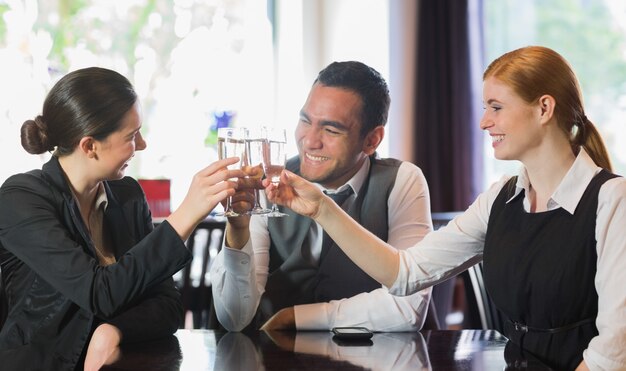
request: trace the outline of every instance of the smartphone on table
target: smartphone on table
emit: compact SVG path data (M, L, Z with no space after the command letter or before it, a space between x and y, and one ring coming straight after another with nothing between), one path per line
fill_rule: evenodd
M371 339L373 335L372 331L364 327L334 327L332 331L334 335L332 340L339 345L345 346L366 345L372 345L373 343Z

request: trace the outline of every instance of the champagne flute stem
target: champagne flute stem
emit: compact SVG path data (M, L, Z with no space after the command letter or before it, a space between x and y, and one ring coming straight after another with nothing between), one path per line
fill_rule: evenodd
M260 208L259 197L259 190L255 188L254 191L255 202L254 207L255 209Z
M226 208L224 214L224 216L229 217L235 217L240 215L234 211L231 204L232 202L232 198L233 197L229 196L226 201Z

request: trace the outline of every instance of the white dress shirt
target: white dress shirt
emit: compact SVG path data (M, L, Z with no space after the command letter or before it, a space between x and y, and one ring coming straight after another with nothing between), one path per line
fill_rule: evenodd
M588 367L593 370L626 370L626 291L623 286L626 281L626 179L619 177L605 182L599 191L595 233L597 256L597 270L595 278L595 285L598 296L598 315L596 321L599 334L591 340L583 355ZM415 246L400 253L400 264L398 276L390 291L399 295L415 292L423 287L459 273L481 260L489 216L493 203L501 189L510 177L504 177L479 196L467 211L453 219L448 225L427 236ZM547 205L549 210L561 208L573 214L589 182L600 170L582 148L574 163L551 197ZM530 184L526 170L522 169L517 180L515 196L524 189L528 195ZM524 208L528 213L530 209L529 200L525 197Z
M239 331L249 324L256 313L268 276L270 240L266 217L252 215L250 225L250 239L240 251L224 245L211 268L211 278L215 308L224 327L232 331ZM409 296L401 297L394 296L382 287L367 293L362 293L350 298L327 302L295 306L296 327L300 330L326 330L338 326L363 326L375 331L413 331L421 329L427 310L431 289L426 289ZM419 242L432 228L430 209L430 198L427 183L421 170L411 163L403 162L399 167L394 186L388 200L388 243L399 249L405 249ZM355 192L344 203L345 208L355 200L369 172L370 162L368 158L354 177L336 191L351 186ZM322 243L322 230L320 224L312 223L307 237L310 242L312 259L318 262Z

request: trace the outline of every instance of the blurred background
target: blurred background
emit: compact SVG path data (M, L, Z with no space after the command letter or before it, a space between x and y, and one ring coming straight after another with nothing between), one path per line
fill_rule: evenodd
M20 147L19 130L23 122L40 114L45 94L63 74L82 67L99 66L113 69L129 77L140 95L144 115L143 132L149 147L136 156L126 174L138 178L171 180L171 208L178 206L194 173L216 159L216 127L221 126L280 126L293 133L301 106L318 71L334 60L360 60L381 72L390 85L392 101L386 137L378 153L414 162L424 170L433 198L433 211L463 210L477 194L505 173L514 172L518 163L494 161L489 139L477 128L482 109L482 71L491 60L505 52L525 45L540 44L556 49L570 61L581 80L588 117L598 126L610 149L616 172L624 174L626 167L626 37L626 4L620 0L153 0L0 0L0 183L13 173L39 168L50 155L32 156ZM296 154L294 140L289 141L290 154Z

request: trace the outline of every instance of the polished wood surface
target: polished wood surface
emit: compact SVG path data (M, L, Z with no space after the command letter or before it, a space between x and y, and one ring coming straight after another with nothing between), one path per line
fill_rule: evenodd
M104 370L306 370L497 370L516 369L520 364L508 367L504 355L507 339L495 330L427 331L419 333L375 333L370 342L347 343L335 342L331 332L297 332L281 331L268 333L260 332L249 334L208 330L179 330L175 335L166 339L123 347L121 359Z

